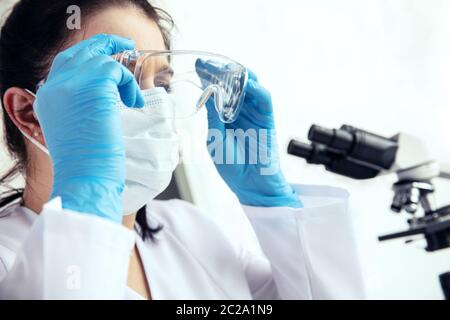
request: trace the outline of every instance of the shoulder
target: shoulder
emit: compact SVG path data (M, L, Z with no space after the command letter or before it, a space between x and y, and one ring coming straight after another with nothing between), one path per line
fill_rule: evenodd
M27 235L37 216L33 213L25 209L16 203L0 211L0 278L12 265L17 251Z
M0 210L0 245L19 245L24 239L28 233L31 227L35 221L38 217L38 215L23 207L17 204L8 207L4 209Z

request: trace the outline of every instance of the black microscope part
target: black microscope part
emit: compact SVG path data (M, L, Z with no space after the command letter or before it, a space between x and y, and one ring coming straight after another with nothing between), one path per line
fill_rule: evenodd
M344 129L328 129L314 124L310 129L308 136L311 142L310 144L305 143L295 140L291 140L288 147L288 153L304 159L311 164L324 165L328 171L351 178L360 180L372 178L376 176L386 167L390 167L393 163L395 159L395 153L397 149L397 144L392 140L362 131L349 126L343 126ZM366 159L371 157L371 161Z
M374 167L386 170L390 169L394 162L398 147L398 143L392 138L388 138L363 130L348 125L344 125L339 129L329 129L314 124L310 129L308 135L308 139L314 144L320 144L324 145L331 151L345 155L345 157L350 158L371 167Z
M398 142L396 138L387 138L345 124L339 129L330 129L313 124L308 133L309 145L292 139L288 147L288 153L304 159L309 163L324 165L327 170L354 179L367 179L375 177L384 170L390 170L395 161L398 148ZM426 251L431 252L450 247L450 205L430 212L426 212L424 217L408 221L410 228L404 231L380 236L378 241L383 241L423 234L427 244ZM439 275L445 299L450 300L450 272ZM396 212L403 211L403 206L394 202L391 209Z

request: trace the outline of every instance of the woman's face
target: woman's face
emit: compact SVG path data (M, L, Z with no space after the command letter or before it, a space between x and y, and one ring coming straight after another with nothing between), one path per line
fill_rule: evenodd
M79 42L98 34L114 34L133 39L135 42L137 50L166 50L162 34L157 24L138 9L131 7L113 7L102 11L90 17L87 21L83 21L84 28L73 35L68 43L64 46L63 50L68 48ZM39 150L33 147L29 152L30 160L29 162L35 170L32 171L39 181L40 191L47 192L50 196L52 181L52 168L50 159L43 153ZM10 89L8 93L7 105L11 109L9 113L13 119L18 118L18 113L21 119L14 122L31 135L34 131L39 133L35 138L40 144L45 145L42 132L36 119L30 116L24 116L32 112L32 106L28 113L22 112L14 112L14 101L18 101L19 94L14 95L15 92L21 92L20 98L29 95L20 89L14 90ZM154 71L167 69L168 63L166 59L161 59L155 62ZM31 107L32 101L22 103ZM31 97L20 99L28 101ZM48 190L44 190L44 186L48 186ZM48 198L45 194L42 199ZM40 211L38 205L36 211Z
M84 29L76 36L74 40L69 46L100 33L115 34L124 37L132 39L136 42L136 50L166 50L164 43L163 37L156 23L147 17L143 12L136 8L131 7L113 7L102 11L90 17L86 23Z
M70 47L76 43L101 33L114 34L135 40L137 50L167 50L162 34L157 24L146 16L141 10L131 7L113 7L102 11L92 16L86 21L84 29L76 35L70 43L65 47ZM145 63L145 76L142 76L142 81L141 85L148 89L154 86L154 82L158 81L155 77L155 75L165 74L159 71L170 69L168 61L165 57L156 57L158 58L147 59Z

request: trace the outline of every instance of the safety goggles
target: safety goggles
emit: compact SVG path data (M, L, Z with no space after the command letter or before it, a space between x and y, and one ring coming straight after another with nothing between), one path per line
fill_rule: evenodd
M116 60L128 68L134 75L141 89L147 91L156 88L164 88L174 102L175 110L172 117L178 118L187 118L198 112L206 103L213 104L222 122L227 123L233 122L237 119L245 97L245 90L248 79L248 73L246 68L240 64L224 56L201 51L141 51L134 50L123 52L114 56Z

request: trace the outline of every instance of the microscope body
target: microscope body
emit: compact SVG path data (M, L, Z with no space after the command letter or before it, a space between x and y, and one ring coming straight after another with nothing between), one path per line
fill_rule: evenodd
M401 133L391 138L383 137L351 126L345 125L338 129L329 129L313 125L309 131L308 139L312 142L308 144L293 140L289 144L288 153L305 159L308 163L324 165L327 170L353 179L364 180L387 174L396 174L398 180L393 186L394 195L390 210L399 213L404 211L411 215L407 221L409 226L408 230L385 235L379 237L379 241L408 237L423 234L427 244L425 250L430 252L450 247L450 205L440 208L436 208L433 199L434 188L433 179L440 177L450 180L450 173L444 171L430 155L426 146L421 140L413 136ZM446 299L450 301L450 272L440 274L439 279ZM423 215L417 216L417 211L422 211Z
M381 241L423 233L427 241L427 251L435 251L443 248L450 247L450 206L442 208L435 208L433 196L435 189L432 180L440 176L448 178L448 173L443 173L438 164L429 153L425 144L419 139L409 134L401 133L389 138L365 131L345 124L340 129L330 129L313 125L308 133L309 144L293 140L289 144L288 153L305 159L308 163L324 165L328 171L354 179L365 180L388 174L396 174L398 180L393 186L394 196L391 206L391 210L397 213L404 211L412 215L408 220L409 230L379 237ZM416 216L419 210L423 210L423 216Z

